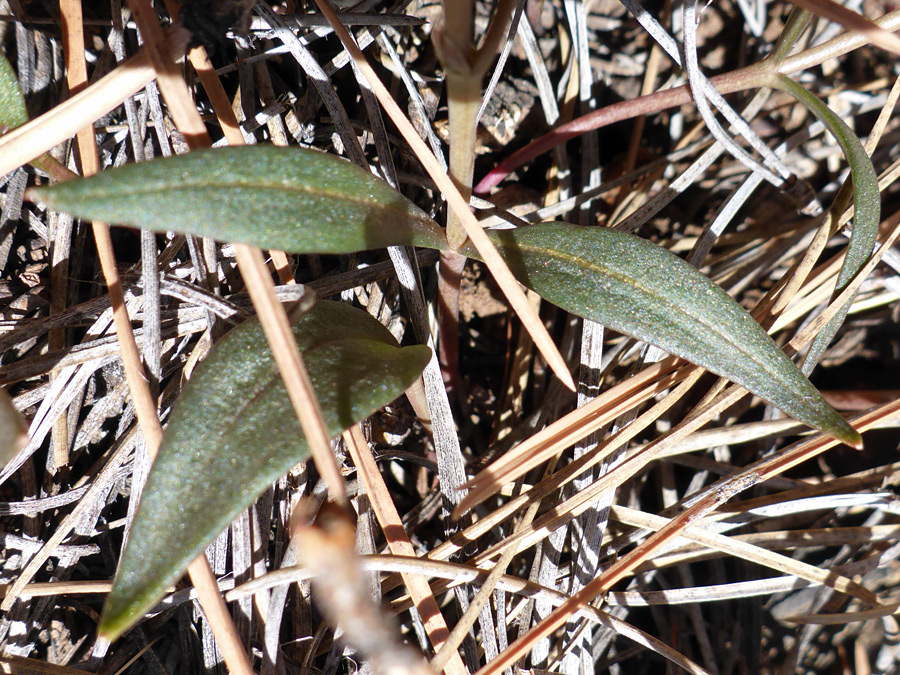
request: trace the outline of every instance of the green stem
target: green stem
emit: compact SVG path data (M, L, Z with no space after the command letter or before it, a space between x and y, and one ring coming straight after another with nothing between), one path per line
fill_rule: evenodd
M783 62L796 43L810 24L813 17L812 13L806 10L795 7L789 15L772 51L765 61L776 67Z
M495 56L516 6L515 0L501 0L485 36L482 46L476 50L474 46L474 0L444 0L443 24L433 34L434 45L445 71L448 100L449 132L449 175L464 198L468 200L472 192L477 134L478 113L482 98L482 81ZM441 254L439 284L439 357L445 382L450 390L458 389L458 315L461 274L467 258L455 252L467 241L467 234L458 215L451 210L448 216L446 232L449 249Z
M515 0L501 0L480 48L475 50L473 32L474 0L453 1L444 0L443 23L435 33L434 44L446 73L450 144L450 176L466 200L471 194L474 167L477 126L477 113L481 103L483 78L496 54L516 5ZM447 225L447 236L451 249L456 250L465 243L467 236L458 218L451 211Z
M481 103L481 77L463 76L448 72L447 79L449 110L450 151L449 162L450 176L464 198L468 200L471 195L474 170L476 135L477 131L477 112ZM447 239L452 250L457 250L466 240L467 236L459 218L454 212L450 211L448 215L447 228Z
M474 0L443 0L442 24L436 30L435 43L441 63L448 73L452 71L462 73L471 71L474 54L473 30L474 24Z

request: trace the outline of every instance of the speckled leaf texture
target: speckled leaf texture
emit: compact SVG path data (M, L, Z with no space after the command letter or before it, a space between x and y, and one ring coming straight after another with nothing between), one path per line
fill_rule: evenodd
M218 343L189 380L172 413L157 460L151 469L100 625L100 633L115 638L140 618L183 574L189 563L244 509L248 507L264 489L310 454L259 323L253 319L232 330ZM420 375L430 357L430 350L423 346L399 347L388 331L367 313L342 303L320 302L292 328L323 411L328 430L335 435L394 400Z
M0 55L0 134L24 124L29 120L25 102L15 73L10 63L4 56Z
M106 171L94 177L33 191L31 195L49 205L85 217L161 230L173 230L300 253L343 252L407 244L441 249L447 245L442 231L418 208L371 174L329 155L305 150L257 146L192 152L187 155ZM660 247L639 238L601 228L581 228L560 222L491 233L518 279L561 308L656 345L746 387L791 416L851 444L858 446L861 440L757 324L734 301L699 272Z
M600 227L581 227L564 223L547 223L518 229L494 231L489 234L517 279L547 300L572 313L657 346L739 384L796 419L852 445L859 445L860 437L832 407L766 333L730 296L678 256L640 237Z
M144 228L160 232L171 231L298 253L348 253L397 245L413 245L441 249L446 243L442 231L426 214L382 180L360 168L334 156L311 150L266 146L249 146L199 150L187 154L109 169L89 178L69 181L31 191L28 195L51 207L85 219Z

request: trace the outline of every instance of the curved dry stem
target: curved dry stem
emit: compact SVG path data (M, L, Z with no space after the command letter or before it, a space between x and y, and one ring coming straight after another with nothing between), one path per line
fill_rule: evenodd
M683 6L684 66L697 110L713 137L722 144L731 155L754 173L758 173L770 183L778 188L790 175L790 171L778 157L765 144L742 117L733 109L716 89L710 85L700 69L697 50L697 23L696 0L687 0ZM736 143L719 123L710 107L710 103L714 104L741 136L743 136L762 157L764 163L760 163Z

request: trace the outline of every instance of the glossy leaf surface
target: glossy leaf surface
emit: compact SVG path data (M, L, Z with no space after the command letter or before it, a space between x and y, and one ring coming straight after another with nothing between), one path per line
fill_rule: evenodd
M226 335L197 369L174 408L159 454L152 468L101 620L100 633L115 638L143 615L184 572L188 564L246 507L268 486L309 454L259 322L249 320ZM395 399L420 375L431 355L425 346L399 347L386 329L366 313L341 303L320 302L293 327L308 369L329 431L335 435Z
M383 181L356 166L326 153L303 149L266 146L249 146L199 150L187 154L109 169L94 176L31 191L29 196L55 209L86 219L163 231L173 231L295 253L347 253L396 245L414 245L439 249L446 245L443 232L425 213Z
M660 347L745 387L791 416L854 446L860 442L858 434L847 424L765 332L731 297L681 258L642 238L600 227L581 227L564 223L547 223L514 230L493 231L489 234L517 279L547 300L572 313Z

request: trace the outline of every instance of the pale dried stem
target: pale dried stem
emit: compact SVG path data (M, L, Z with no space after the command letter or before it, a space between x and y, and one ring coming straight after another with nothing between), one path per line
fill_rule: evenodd
M343 434L346 444L382 530L391 553L401 556L416 557L414 549L404 529L402 521L376 463L368 448L359 426L355 425ZM418 575L401 574L403 581L421 618L430 641L435 651L439 652L446 644L450 633L439 607L426 580ZM466 675L468 672L458 652L454 648L449 657L441 667L435 669L451 675Z
M67 85L70 92L77 92L86 85L88 80L86 64L84 58L84 30L81 4L76 0L60 0L60 15L63 32L63 47ZM51 438L52 466L58 471L69 464L69 449L68 414L62 414L54 421ZM51 314L65 309L66 283L56 284L56 281L68 280L68 254L63 261L52 255L54 261L51 280ZM50 351L56 351L65 348L65 329L60 328L50 331L48 339ZM88 126L78 132L77 139L79 149L89 147L93 140L93 126ZM68 247L68 242L54 240L51 244L53 249L64 246ZM60 369L54 369L50 375L51 384L60 372Z
M303 564L313 573L313 588L319 606L329 622L342 628L342 640L369 662L372 670L380 675L433 675L421 655L400 640L399 636L385 619L380 608L371 596L371 590L356 550L356 534L351 510L340 508L331 503L325 503L319 510L313 523L306 523L310 506L302 501L291 517L291 535L297 542Z

